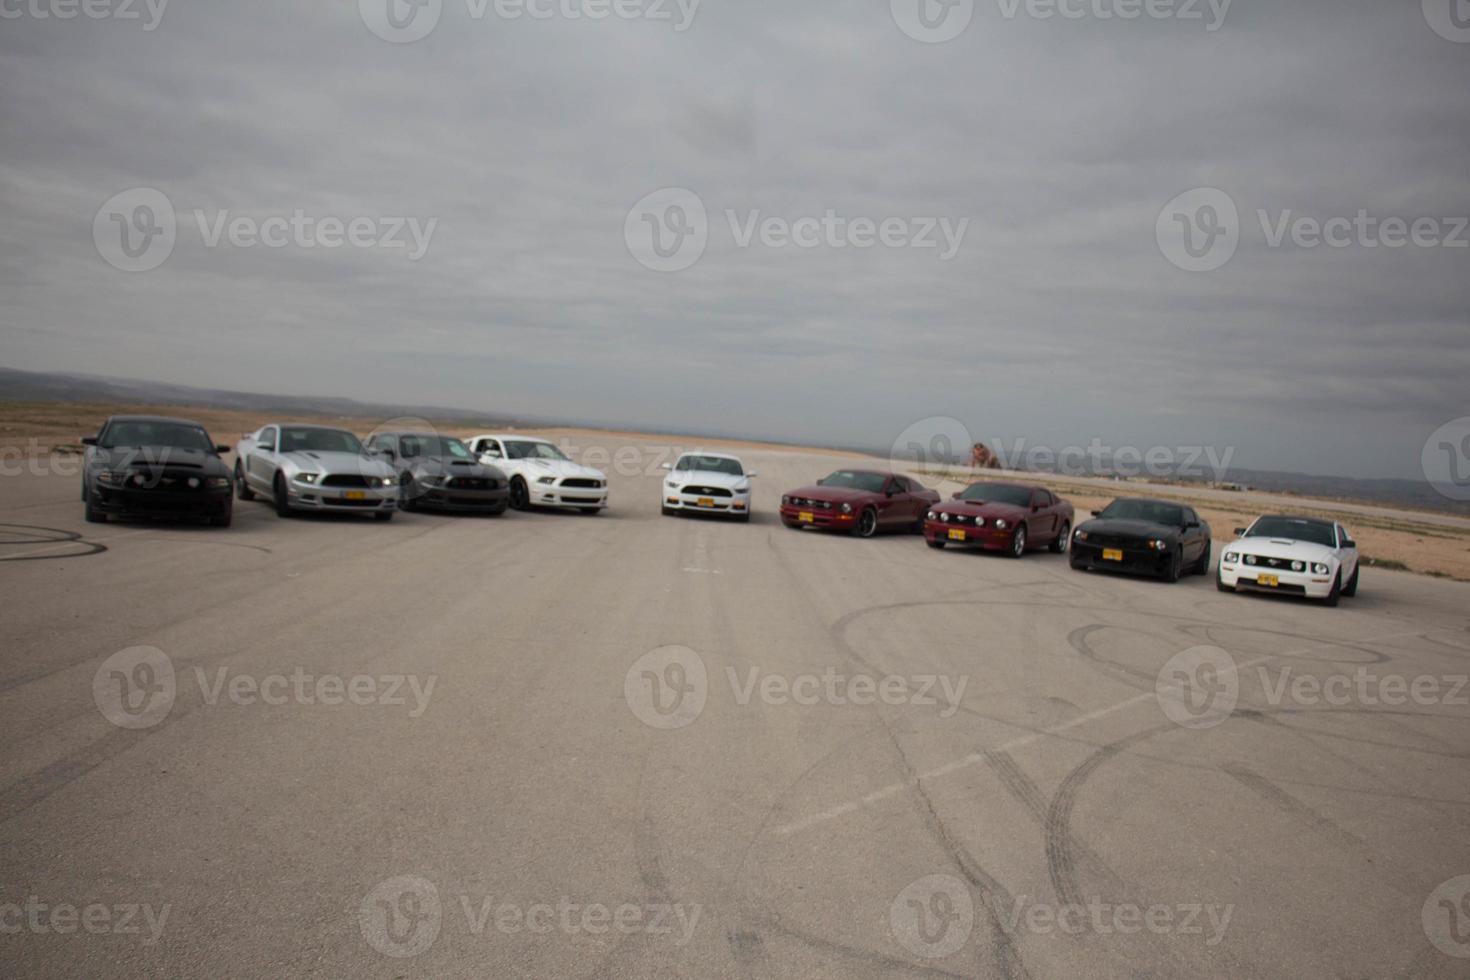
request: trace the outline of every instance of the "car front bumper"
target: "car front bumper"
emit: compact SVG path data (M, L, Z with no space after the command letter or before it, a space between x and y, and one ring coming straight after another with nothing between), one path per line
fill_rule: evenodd
M450 487L425 487L413 500L414 505L421 508L459 512L475 512L500 513L507 509L509 501L509 489L502 488L494 490L469 490Z
M599 488L569 487L557 484L546 484L532 483L527 486L529 502L532 506L551 508L571 508L575 509L592 507L603 508L608 506L609 491L605 485Z
M1168 551L1160 551L1136 545L1102 545L1080 540L1074 536L1071 545L1071 563L1076 566L1151 575L1163 575L1168 569L1173 555Z
M668 510L687 510L692 512L745 514L750 512L750 493L736 494L727 497L690 494L674 491L669 491L666 487L663 498L663 507Z
M1288 569L1272 569L1245 565L1239 562L1229 563L1222 561L1219 566L1218 577L1221 584L1230 588L1322 599L1331 595L1333 576L1315 574L1309 571L1295 572Z
M342 513L367 513L397 510L400 493L399 487L395 484L387 487L373 488L347 488L312 486L308 487L293 485L288 490L288 504L292 509Z
M222 517L231 510L233 499L232 488L210 490L120 489L94 483L91 492L93 506L105 514L125 517L170 518L211 518Z
M1015 528L1002 529L989 526L982 528L972 524L962 525L954 523L926 520L923 533L926 540L932 542L936 541L952 545L977 547L988 550L1008 550L1011 546Z
M803 527L808 526L827 529L851 529L857 522L859 512L843 513L838 506L831 509L807 508L784 504L780 508L780 514L783 522L792 527Z

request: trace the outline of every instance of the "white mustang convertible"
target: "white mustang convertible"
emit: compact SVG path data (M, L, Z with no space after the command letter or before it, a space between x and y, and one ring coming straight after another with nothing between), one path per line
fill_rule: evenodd
M1260 517L1247 528L1236 528L1238 538L1226 548L1218 567L1217 586L1221 591L1232 592L1239 589L1278 593L1322 599L1330 606L1337 606L1339 596L1355 596L1359 582L1359 556L1356 544L1341 525L1334 522L1301 517L1268 515Z

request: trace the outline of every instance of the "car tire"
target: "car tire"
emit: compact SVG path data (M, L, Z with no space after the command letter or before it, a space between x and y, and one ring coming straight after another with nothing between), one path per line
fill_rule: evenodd
M1054 553L1061 554L1066 552L1069 546L1071 533L1071 526L1069 521L1064 521L1057 536L1050 545L1050 550Z
M749 523L751 519L751 515L748 511L737 515L736 516L736 520L741 523Z
M1007 553L1010 558L1017 559L1024 555L1027 545L1027 526L1023 523L1018 525L1012 537Z
M251 501L255 499L255 493L248 485L245 479L242 466L238 459L235 465L234 473L236 493L239 499L243 501Z
M1200 558L1192 569L1192 573L1198 575L1205 575L1209 570L1212 553L1212 542L1207 541L1206 546Z
M603 509L599 507L583 507L579 508L580 512L587 515L596 515Z
M222 514L210 518L209 524L214 527L227 527L231 526L232 520L232 505L228 505Z
M1216 582L1217 590L1222 592L1233 593L1236 591L1235 587L1225 585L1223 580L1217 572Z
M781 519L783 525L788 528L800 530L801 526L799 522L784 517Z
M1361 565L1357 565L1347 584L1342 588L1341 595L1348 597L1352 597L1356 595L1358 588Z
M526 483L520 476L512 478L509 491L510 507L516 510L523 511L529 509L529 493Z
M373 516L378 521L391 521L395 515L395 511L376 511Z
M674 516L675 511L665 504L661 504L661 516Z
M1334 577L1331 589L1324 601L1325 605L1329 607L1337 607L1342 593L1341 578L1340 568Z
M107 515L95 506L92 495L84 485L84 520L89 523L107 523Z
M1081 561L1074 558L1068 562L1072 570L1087 572L1089 567L1085 561Z
M858 521L853 530L854 535L861 538L871 538L876 534L878 524L876 511L870 507L864 509L859 516Z
M283 475L278 472L273 483L273 493L275 510L278 517L287 518L291 516L291 509L289 505L287 486Z
M410 475L404 474L400 481L400 492L398 504L399 508L405 511L410 511L416 508L415 498L417 495L415 483Z
M926 544L931 548L938 550L942 550L946 547L946 542L937 538L930 540L926 540Z
M1181 548L1173 552L1168 566L1163 574L1164 581L1171 583L1177 583L1183 574L1183 553Z
M917 516L912 527L912 533L923 535L927 511L923 511Z

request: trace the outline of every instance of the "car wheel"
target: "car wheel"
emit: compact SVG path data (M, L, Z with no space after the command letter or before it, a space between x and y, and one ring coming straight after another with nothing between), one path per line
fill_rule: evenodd
M1343 596L1352 597L1356 595L1358 587L1360 570L1360 566L1355 566L1354 571L1348 582L1342 589L1341 593Z
M1212 542L1207 542L1204 550L1200 558L1192 570L1193 574L1200 575L1205 575L1209 570L1212 553Z
M1066 553L1070 543L1071 531L1070 522L1064 521L1058 535L1051 544L1050 549L1053 553Z
M925 541L929 547L937 550L941 550L945 548L946 542L937 538L935 539Z
M1235 587L1225 585L1218 572L1217 573L1216 582L1217 590L1222 592L1233 593L1236 591Z
M916 517L915 521L912 528L913 533L921 535L924 533L924 528L926 517L926 511L921 511Z
M237 460L235 464L234 475L237 496L244 501L250 501L255 499L255 493L251 490L246 481L241 463Z
M415 499L417 495L416 486L411 476L405 473L400 480L399 508L406 511L412 510L416 507Z
M1164 573L1164 581L1171 583L1177 583L1183 574L1183 555L1182 548L1175 550L1171 556L1169 564Z
M782 517L782 522L785 527L799 530L801 526L799 522Z
M516 510L527 510L529 506L529 495L527 487L523 479L518 476L511 481L510 488L510 506Z
M747 511L736 515L736 520L741 523L749 523L751 516L750 512Z
M84 484L84 518L87 523L107 523L107 515L95 506L92 496Z
M1019 524L1013 535L1008 553L1011 558L1019 558L1024 554L1027 544L1027 532L1025 524Z
M1087 571L1088 569L1087 562L1079 560L1074 557L1069 562L1071 569L1079 571Z
M391 521L395 515L393 511L379 511L374 513L374 518L379 521Z
M583 507L578 509L584 514L591 515L595 515L599 513L601 509L600 507Z
M283 475L278 473L273 483L273 493L275 510L278 516L284 518L292 516L288 498L287 485Z
M661 514L664 516L672 516L675 512L674 510L667 506L667 504L661 504Z
M223 514L210 518L210 525L216 527L229 527L232 522L232 505L227 505Z
M876 533L878 524L876 512L871 508L866 508L861 513L857 524L854 529L854 535L863 538L870 538Z
M1339 600L1342 593L1340 568L1334 578L1331 589L1324 601L1328 607L1335 607L1339 605Z

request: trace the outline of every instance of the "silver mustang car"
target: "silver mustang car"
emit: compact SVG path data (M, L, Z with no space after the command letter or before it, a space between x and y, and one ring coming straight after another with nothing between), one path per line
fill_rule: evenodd
M483 464L459 439L430 432L388 432L375 434L368 442L367 451L385 460L400 476L400 507L406 510L429 509L499 515L507 509L509 498L508 482L505 474L495 467Z
M234 479L239 498L248 501L261 494L271 499L279 516L285 517L298 510L350 513L372 513L377 520L390 521L398 507L399 483L395 470L383 460L367 454L358 438L349 431L322 426L274 422L244 436L237 445Z

